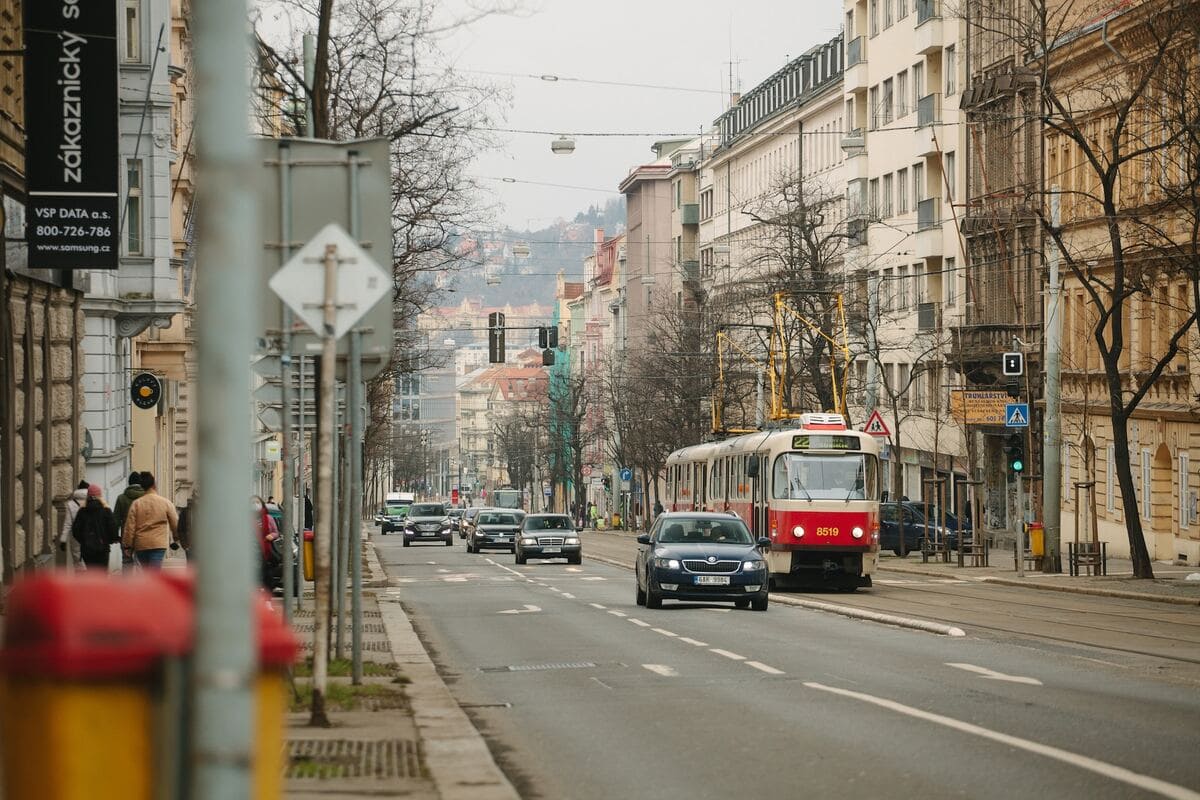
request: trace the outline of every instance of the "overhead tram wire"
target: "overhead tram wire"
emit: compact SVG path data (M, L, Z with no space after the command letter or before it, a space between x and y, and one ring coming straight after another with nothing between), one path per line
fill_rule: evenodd
M532 79L550 83L564 82L608 86L706 94L725 95L725 91L718 89L704 89L696 88L593 79L557 75L549 73L537 74L482 70L462 69L460 72L507 77Z

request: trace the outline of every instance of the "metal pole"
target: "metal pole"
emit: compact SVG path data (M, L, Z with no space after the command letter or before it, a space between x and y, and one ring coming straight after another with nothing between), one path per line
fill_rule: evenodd
M1025 524L1023 488L1021 475L1018 472L1015 476L1017 487L1017 577L1024 577Z
M876 410L879 377L877 361L879 354L876 336L876 326L878 318L879 278L875 275L871 275L868 279L868 318L866 331L868 352L866 385L866 408L868 412Z
M291 622L294 585L292 544L295 530L295 509L294 498L295 472L292 457L293 438L292 413L292 373L291 364L292 312L288 305L280 301L282 308L281 354L280 363L282 414L283 516L281 533L284 543L282 548L283 590L283 613L285 621ZM286 140L279 143L280 196L281 200L281 266L291 259L291 221L292 214L290 146Z
M315 72L316 50L316 39L314 34L307 34L303 36L302 42L304 79L307 93L305 107L305 136L312 138L314 134L314 120L312 96Z
M319 485L316 525L315 605L314 622L312 699L310 725L328 727L330 723L325 710L328 652L328 618L330 605L331 567L328 550L321 542L332 543L334 534L333 527L333 451L336 405L336 341L334 334L336 320L337 262L336 246L326 245L324 260L323 340L320 377L321 407L318 421L320 444L317 450Z
M257 668L252 614L255 580L246 540L248 497L253 478L250 460L250 363L256 293L254 271L260 251L257 201L246 177L256 169L254 150L245 130L250 113L245 0L208 0L195 8L196 124L200 186L206 195L220 200L199 205L198 340L199 484L209 501L199 515L203 533L195 537L197 561L193 707L190 724L190 796L198 800L251 797L256 740L254 735Z
M1045 412L1043 430L1043 484L1042 513L1044 528L1044 548L1043 571L1049 573L1061 573L1061 442L1062 438L1061 417L1061 383L1060 378L1061 362L1062 316L1060 302L1059 249L1052 242L1049 255L1048 302L1046 332ZM1051 225L1056 229L1060 223L1060 198L1058 187L1053 186L1050 195Z
M305 500L307 493L307 486L305 482L306 460L306 439L305 404L306 358L302 354L298 359L298 376L297 409L299 421L298 462L299 491L298 510L300 523L297 527L301 530L306 530L307 504ZM303 606L303 591L299 591L296 605L298 609ZM303 538L301 537L300 557L303 564L304 556Z
M341 465L341 477L339 494L341 501L341 530L339 538L335 641L335 657L340 660L344 657L345 607L345 592L349 562L354 559L352 528L354 514L351 499L351 470L349 438L345 436L351 411L349 407L351 392L348 382L345 388L346 405L339 431L345 437L339 443L339 461Z
M330 629L330 646L334 649L335 657L340 657L340 653L335 646L341 609L342 598L344 594L343 565L341 558L343 527L343 519L340 510L342 479L342 413L339 409L342 392L340 386L335 385L335 404L334 419L335 430L331 450L332 475L331 496L333 500L329 510L333 533L330 541L331 563L331 572Z
M363 406L364 396L361 365L362 333L353 329L350 334L350 371L349 382L350 396L347 401L350 408L351 420L350 458L351 466L351 506L354 510L351 540L353 544L351 567L351 607L352 625L351 634L352 684L362 684L363 673L362 652L362 581L361 532L362 527L361 512L363 498L362 443L364 424Z

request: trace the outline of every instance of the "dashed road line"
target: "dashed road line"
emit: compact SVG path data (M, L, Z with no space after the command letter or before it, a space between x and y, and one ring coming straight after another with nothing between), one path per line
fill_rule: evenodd
M678 672L674 668L667 665L655 664L643 664L642 667L647 670L665 677L674 677L678 676Z
M651 624L635 618L628 618L628 621L640 627L651 627Z
M566 592L562 592L562 597L568 599L576 599L576 596L572 594Z
M623 618L628 616L625 613L617 610L610 610L606 613L616 616Z
M599 610L606 610L607 607L601 604L597 603L589 603L590 606Z
M741 661L746 660L744 656L725 650L717 648L711 648L710 652L723 656L732 660Z
M708 647L707 643L688 637L679 637L679 641L684 642L690 644L694 646L703 647Z
M773 675L781 675L785 674L784 671L775 668L757 661L748 660L744 662L747 666L749 666L768 674Z
M670 637L678 637L678 634L661 628L651 628L654 632Z

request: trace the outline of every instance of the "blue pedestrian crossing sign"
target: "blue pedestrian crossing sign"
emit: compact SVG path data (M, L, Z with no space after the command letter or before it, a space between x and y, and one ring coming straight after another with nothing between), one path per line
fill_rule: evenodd
M1006 403L1005 421L1006 427L1029 427L1029 408L1028 403Z

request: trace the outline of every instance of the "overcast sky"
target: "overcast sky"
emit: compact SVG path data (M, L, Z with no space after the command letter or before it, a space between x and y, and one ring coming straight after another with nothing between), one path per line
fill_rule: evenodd
M788 0L607 0L527 0L528 15L485 19L444 41L445 52L457 69L521 75L556 75L564 78L689 88L708 92L677 91L491 75L482 77L509 86L512 96L502 127L568 133L698 133L726 108L730 56L745 92L798 54L838 34L841 16L841 3ZM517 228L538 227L616 195L616 187L632 166L650 161L653 136L577 137L574 155L553 155L550 135L500 134L502 151L481 154L472 171L475 176L531 182L482 181L494 190L501 221ZM461 0L442 3L448 15ZM587 188L567 189L537 184L556 184Z

